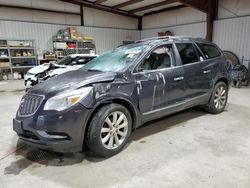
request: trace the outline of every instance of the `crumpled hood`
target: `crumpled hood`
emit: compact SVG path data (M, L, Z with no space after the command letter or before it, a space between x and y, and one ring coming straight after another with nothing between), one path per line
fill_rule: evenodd
M52 77L52 76L61 74L71 71L76 70L84 66L65 66L67 67L55 69L49 72L49 76Z
M28 73L33 74L35 75L43 72L49 69L51 64L52 63L44 63L44 64L31 68L28 72ZM53 63L54 66L59 67L64 67L66 66L55 64Z
M32 68L28 71L28 73L32 74L36 74L35 75L39 73L41 73L49 69L50 65L49 63L46 63Z
M42 95L48 96L49 95L54 95L63 91L75 89L89 84L101 82L110 81L114 80L116 73L110 72L89 71L83 70L84 69L79 69L77 70L68 72L58 76L54 78L52 78L33 87L29 90L29 93L37 94Z

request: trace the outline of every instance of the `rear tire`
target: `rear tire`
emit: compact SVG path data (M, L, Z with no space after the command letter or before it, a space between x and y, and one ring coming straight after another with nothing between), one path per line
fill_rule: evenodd
M223 82L218 82L215 86L209 101L207 105L206 106L206 110L211 113L214 114L218 114L224 111L225 108L227 103L228 97L228 86Z
M132 119L130 113L127 108L121 105L117 104L109 104L111 105L106 105L100 108L96 113L91 121L87 131L86 140L87 147L91 150L96 154L103 157L109 157L114 155L120 152L126 144L131 133L132 125Z

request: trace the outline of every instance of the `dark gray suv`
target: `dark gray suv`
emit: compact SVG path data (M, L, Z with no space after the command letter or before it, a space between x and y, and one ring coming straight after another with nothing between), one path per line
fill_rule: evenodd
M144 123L197 105L202 106L211 113L217 114L223 111L227 103L229 79L226 69L226 60L221 51L216 45L203 39L178 37L165 37L142 40L128 45L119 47L103 54L88 63L81 69L63 74L38 85L29 90L23 97L13 123L14 129L22 141L39 148L61 152L72 152L81 151L84 144L98 155L106 157L111 156L122 150L132 131Z

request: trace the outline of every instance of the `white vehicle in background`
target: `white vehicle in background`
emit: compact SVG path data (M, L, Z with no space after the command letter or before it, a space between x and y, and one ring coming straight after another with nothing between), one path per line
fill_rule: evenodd
M67 56L56 62L46 63L32 68L26 73L25 78L25 86L28 88L48 79L63 73L71 71L76 70L82 67L91 60L98 56L99 55L93 54L72 54Z

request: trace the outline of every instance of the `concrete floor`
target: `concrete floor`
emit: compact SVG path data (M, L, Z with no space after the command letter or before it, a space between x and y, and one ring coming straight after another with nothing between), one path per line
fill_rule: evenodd
M243 188L250 187L250 98L249 100L250 88L245 88L237 89L233 88L230 90L229 103L224 113L217 115L208 114L201 110L194 108L145 125L134 132L128 145L122 152L112 158L104 159L95 157L91 152L87 152L63 155L36 150L18 142L17 136L12 130L12 117L14 117L20 99L23 93L22 88L22 82L12 82L10 87L6 83L0 82L0 188L27 187L103 187L169 187L173 188L177 187L206 188L216 187L221 188Z

